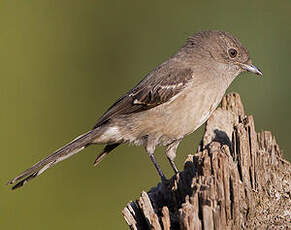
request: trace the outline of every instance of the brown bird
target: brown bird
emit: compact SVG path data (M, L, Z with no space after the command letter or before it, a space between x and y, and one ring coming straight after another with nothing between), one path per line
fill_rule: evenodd
M246 71L262 75L260 70L252 64L247 50L236 37L228 33L219 31L205 31L190 36L183 47L179 49L177 53L161 64L148 74L132 89L116 101L99 120L93 129L75 139L22 173L7 183L12 184L20 180L12 189L18 188L59 162L75 154L92 144L106 144L104 149L94 162L95 166L109 153L119 145L125 143L132 143L136 145L143 145L163 181L166 179L154 156L156 146L161 145L166 146L166 155L176 174L178 170L174 162L177 148L184 136L193 132L206 121L219 104L227 88L239 73Z

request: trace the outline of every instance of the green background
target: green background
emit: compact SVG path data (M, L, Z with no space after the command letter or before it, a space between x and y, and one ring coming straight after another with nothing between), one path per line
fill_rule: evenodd
M4 184L12 177L75 137L91 128L112 102L138 82L143 76L176 51L190 34L203 30L216 29L228 31L236 35L249 50L254 63L264 71L264 78L258 78L251 74L245 73L233 82L229 90L239 92L243 100L247 113L254 115L257 130L271 130L286 155L291 148L290 133L290 123L291 111L290 105L291 89L290 61L291 49L291 0L269 1L264 0L248 1L102 1L85 0L81 1L65 0L54 1L38 0L3 0L0 4L0 120L1 124L0 207L0 229L128 229L120 213L127 202L138 197L142 190L147 190L159 182L159 178L143 148L125 145L118 148L96 168L91 167L96 155L102 150L102 146L94 146L55 167L20 190L12 192ZM195 152L204 128L200 128L198 132L185 138L178 150L177 164L181 170L186 154ZM167 176L171 176L172 172L163 153L163 148L158 148L156 155Z

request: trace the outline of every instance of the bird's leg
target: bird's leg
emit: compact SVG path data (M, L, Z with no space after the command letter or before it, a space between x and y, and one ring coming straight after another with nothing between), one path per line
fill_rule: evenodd
M158 173L160 176L162 181L166 181L166 178L160 167L155 158L153 153L149 153L150 158L158 172Z
M158 172L158 173L161 178L162 183L164 181L166 181L166 178L159 165L155 158L154 154L155 146L148 143L146 147L146 150L149 156L155 167Z
M168 145L166 150L166 154L169 161L176 175L179 172L175 164L174 160L176 156L176 152L177 148L181 141L181 139L177 140Z
M176 165L175 164L174 160L173 160L169 158L168 157L169 163L170 161L171 166L173 169L176 175L178 172L180 171L178 170Z

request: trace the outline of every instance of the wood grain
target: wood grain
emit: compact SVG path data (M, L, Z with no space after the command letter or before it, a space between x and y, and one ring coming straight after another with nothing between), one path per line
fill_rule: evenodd
M291 203L290 199L291 183L291 164L285 160L275 139L269 131L262 131L256 134L253 116L245 115L244 108L239 95L235 93L230 93L223 98L221 105L212 115L206 123L204 136L196 154L188 156L185 162L184 170L170 179L167 183L159 184L148 192L143 192L138 200L129 203L122 212L125 219L130 229L142 230L147 229L187 229L191 230L210 229L224 230L229 229L291 229Z

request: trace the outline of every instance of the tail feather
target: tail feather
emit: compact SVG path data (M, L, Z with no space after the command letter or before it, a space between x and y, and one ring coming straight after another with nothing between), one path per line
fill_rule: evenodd
M14 190L21 187L29 181L37 176L37 173L34 173L32 174L19 182L11 188L13 189L11 190Z
M72 156L82 150L89 145L96 136L98 130L94 129L78 137L71 142L56 151L50 155L46 158L38 162L30 168L26 170L18 176L8 182L7 184L13 184L18 181L22 180L16 184L16 185L11 188L14 189L21 187L29 181L37 176L41 174L49 168L62 161Z
M120 143L116 143L114 144L106 145L104 149L97 157L93 164L93 166L97 166L103 159L107 154L108 154L114 149L120 145Z

